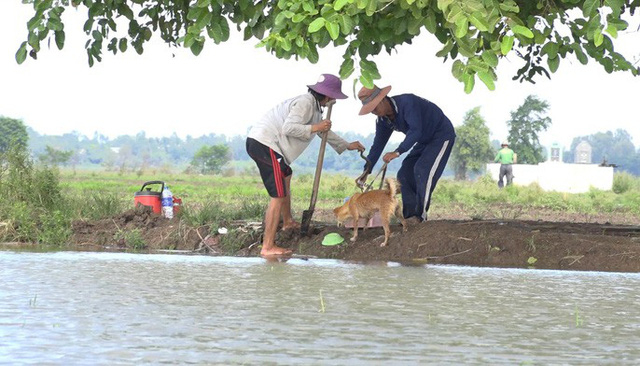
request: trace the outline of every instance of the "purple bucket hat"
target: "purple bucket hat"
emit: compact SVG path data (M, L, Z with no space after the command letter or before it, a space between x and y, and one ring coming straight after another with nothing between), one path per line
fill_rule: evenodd
M321 94L333 99L345 99L348 97L341 90L342 81L337 76L330 74L322 74L315 85L306 85L311 89Z

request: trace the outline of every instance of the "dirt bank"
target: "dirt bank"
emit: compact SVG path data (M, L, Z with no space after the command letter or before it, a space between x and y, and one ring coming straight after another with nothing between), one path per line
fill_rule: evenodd
M350 243L351 229L339 228L327 221L314 222L312 234L304 236L297 232L280 232L277 237L280 245L294 249L297 254L317 257L361 261L396 261L408 264L448 264L489 267L551 269L626 272L640 272L640 227L628 225L530 220L468 220L436 219L416 225L403 232L399 225L394 225L388 247L380 247L383 237L383 228L371 228L361 232L356 243ZM228 234L207 236L207 227L196 228L188 227L177 219L167 220L144 210L130 210L115 218L91 222L74 222L71 246L78 248L130 249L143 247L152 251L164 250L211 255L259 256L261 223L237 222L227 224ZM324 235L336 231L346 239L342 244L330 247L321 245ZM327 217L328 213L319 212L317 218Z

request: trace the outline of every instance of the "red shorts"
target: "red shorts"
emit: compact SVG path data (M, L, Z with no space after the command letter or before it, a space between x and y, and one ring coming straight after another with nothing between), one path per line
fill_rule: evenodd
M247 138L246 143L246 149L248 154L256 163L260 173L263 183L271 197L287 197L285 182L285 178L291 176L292 172L291 167L287 164L282 156L267 146L252 138Z

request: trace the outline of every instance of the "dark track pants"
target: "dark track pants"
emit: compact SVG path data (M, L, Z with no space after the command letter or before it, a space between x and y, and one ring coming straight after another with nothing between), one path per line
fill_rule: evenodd
M417 143L403 161L397 177L401 185L401 189L403 204L403 214L405 218L416 216L426 221L427 212L430 206L431 196L434 189L445 168L453 146L455 138L447 140L432 142L428 144Z

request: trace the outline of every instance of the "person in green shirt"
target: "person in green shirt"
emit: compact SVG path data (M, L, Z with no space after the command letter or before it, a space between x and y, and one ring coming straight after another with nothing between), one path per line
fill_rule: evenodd
M501 143L501 148L495 158L496 163L501 163L499 174L498 186L503 189L504 183L504 178L506 175L507 185L511 185L513 179L512 164L517 163L517 154L513 150L508 147L510 145L505 141Z

